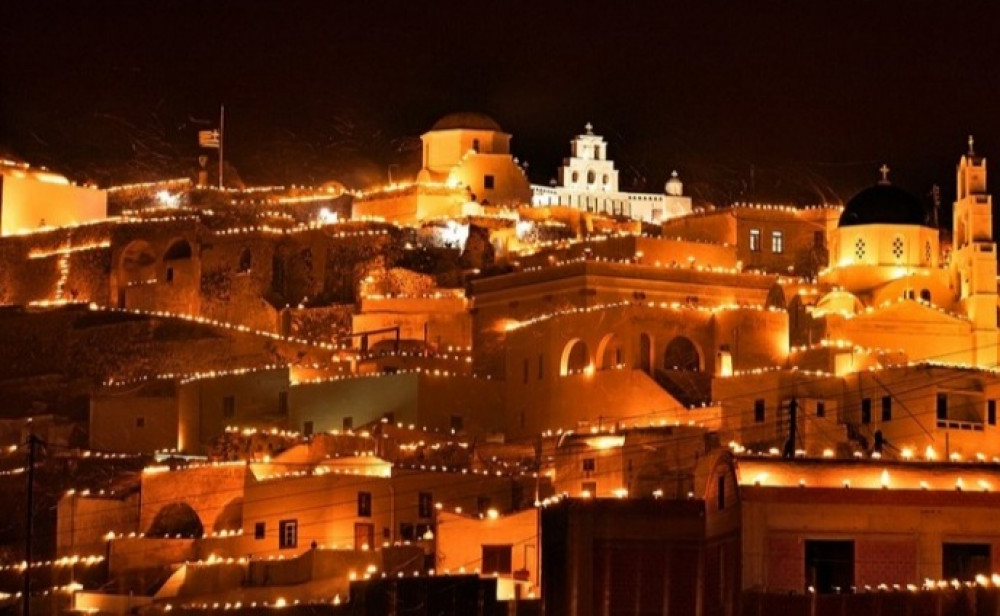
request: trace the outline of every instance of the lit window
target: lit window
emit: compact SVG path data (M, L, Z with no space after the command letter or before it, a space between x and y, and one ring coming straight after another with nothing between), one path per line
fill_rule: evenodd
M780 254L784 252L784 248L783 231L772 231L771 246L772 252L776 254Z
M759 252L761 249L761 231L758 229L750 229L750 243L749 248L751 252Z
M285 549L293 548L297 547L297 520L283 520L279 522L279 549Z

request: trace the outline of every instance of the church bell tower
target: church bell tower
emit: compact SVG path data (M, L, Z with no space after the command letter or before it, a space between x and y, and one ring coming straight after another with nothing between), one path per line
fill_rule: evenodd
M992 234L992 199L986 188L986 159L975 154L973 137L969 136L969 150L960 160L957 172L957 194L953 212L953 240L951 260L952 282L958 293L958 298L973 327L973 362L982 367L995 367L998 359L997 307L997 250Z

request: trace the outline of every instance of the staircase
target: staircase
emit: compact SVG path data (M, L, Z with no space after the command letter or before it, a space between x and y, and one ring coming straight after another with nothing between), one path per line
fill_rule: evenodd
M657 369L653 378L657 384L686 407L700 406L711 402L711 388L712 376L706 373L694 371L666 369Z

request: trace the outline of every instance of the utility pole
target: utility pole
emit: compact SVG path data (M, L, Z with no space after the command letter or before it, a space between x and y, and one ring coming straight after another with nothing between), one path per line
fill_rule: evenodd
M33 521L33 494L34 472L36 453L36 447L40 440L32 433L28 437L28 457L25 526L26 531L25 540L25 558L26 566L24 570L23 593L23 616L30 616L31 576Z
M219 176L219 188L221 191L224 187L223 179L224 157L224 124L225 120L224 105L220 105L219 141L219 168L218 172Z

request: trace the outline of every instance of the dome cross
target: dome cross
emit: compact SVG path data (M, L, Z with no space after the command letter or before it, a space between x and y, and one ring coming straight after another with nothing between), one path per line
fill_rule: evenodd
M890 169L885 163L878 169L882 176L879 184L889 184L888 176Z

